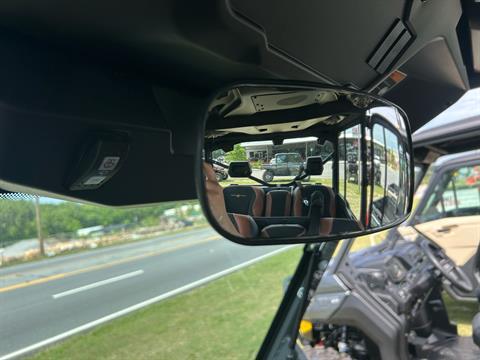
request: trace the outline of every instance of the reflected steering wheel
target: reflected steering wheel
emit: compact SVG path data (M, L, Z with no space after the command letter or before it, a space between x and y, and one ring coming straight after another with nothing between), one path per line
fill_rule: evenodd
M421 241L421 246L428 258L443 275L446 278L451 282L453 286L464 292L473 292L473 284L465 272L459 267L453 261L445 252L442 248L428 240Z

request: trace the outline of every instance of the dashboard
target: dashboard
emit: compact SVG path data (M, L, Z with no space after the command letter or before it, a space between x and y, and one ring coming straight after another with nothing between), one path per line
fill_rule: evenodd
M441 296L442 274L429 259L423 248L414 242L398 239L394 241L385 241L380 244L349 254L337 268L334 264L326 271L306 312L304 318L313 322L318 330L318 334L324 334L324 343L331 340L334 334L346 334L347 342L351 345L351 349L361 349L374 352L379 351L382 357L389 358L392 352L397 353L399 358L410 358L406 352L410 345L416 346L429 338L435 328L451 331L457 331L448 323L448 317L445 311L440 311L443 304ZM335 337L338 344L345 344L345 335ZM431 311L433 303L437 304L437 310Z
M434 267L418 245L412 242L397 243L394 248L374 247L364 252L352 254L351 261L355 271L355 276L357 283L365 288L389 307L397 314L409 316L421 303L428 295L436 283L437 273Z

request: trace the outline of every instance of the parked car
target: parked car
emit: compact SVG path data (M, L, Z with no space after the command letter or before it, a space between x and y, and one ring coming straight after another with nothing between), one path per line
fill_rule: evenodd
M480 177L480 151L475 150L468 152L441 157L429 168L429 180L422 190L423 196L410 218L400 227L392 231L390 237L398 240L415 237L425 238L439 246L453 262L467 274L474 287L468 291L463 290L446 283L444 287L453 298L476 301L476 291L480 284L480 254L478 250L480 242Z
M476 315L472 320L474 338L459 336L457 326L449 320L450 314L442 294L444 289L454 300L478 302L480 280L480 150L468 150L479 147L475 137L480 127L480 117L445 125L413 137L417 164L416 168L417 184L425 177L425 181L417 188L422 197L409 219L403 224L389 231L384 241L377 245L365 246L364 239L351 239L344 241L335 258L330 263L304 315L304 321L311 325L306 343L322 343L324 348L335 349L356 359L384 358L469 359L478 359L480 340L480 316ZM387 190L390 196L376 201L385 203L375 208L384 209L383 214L373 212L371 221L381 222L384 217L394 215L388 200L399 195L398 188L390 186ZM408 336L404 336L404 329L409 329ZM461 149L470 151L457 152Z
M294 176L298 175L304 165L304 161L302 159L300 154L296 153L278 153L271 159L270 164L264 164L261 168L265 170L262 177L264 181L269 182L273 180L275 176Z
M391 230L389 236L403 238L415 233L427 238L441 247L468 276L474 287L473 291L462 291L445 283L445 289L454 298L460 300L477 301L477 289L480 285L480 248L480 149L477 135L480 128L480 115L455 120L436 126L428 127L419 131L412 136L416 159L416 181L417 193L421 194L421 199L411 216L400 228Z

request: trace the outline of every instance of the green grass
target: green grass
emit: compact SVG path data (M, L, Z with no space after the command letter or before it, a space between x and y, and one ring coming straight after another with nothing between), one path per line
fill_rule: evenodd
M376 233L357 237L353 243L350 249L350 253L352 253L365 248L377 245L384 241L386 237L388 234L389 230L385 230Z
M479 305L475 302L461 302L453 300L452 298L445 294L444 294L443 298L447 307L450 320L456 323L458 327L458 334L462 336L471 336L472 332L472 328L471 323L474 316L479 310Z
M32 356L36 360L57 359L221 359L254 359L282 297L282 280L293 272L301 254L301 247L296 247L189 292L153 305L99 327L87 333L76 336Z

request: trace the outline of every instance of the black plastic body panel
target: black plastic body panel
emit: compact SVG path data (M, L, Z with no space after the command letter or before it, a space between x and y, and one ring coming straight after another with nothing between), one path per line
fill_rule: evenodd
M125 206L195 198L196 194L192 174L199 130L195 118L202 114L205 105L202 97L168 90L135 73L124 72L101 63L77 58L54 47L44 47L23 37L7 38L0 36L0 50L5 55L0 58L0 77L2 81L0 88L0 188L11 191L34 192L45 195L66 197L78 200L117 206ZM68 179L79 153L92 134L99 133L125 133L130 139L130 150L121 168L108 183L95 190L69 191Z
M92 132L109 132L112 128L77 120L67 121L62 118L42 117L0 107L0 188L29 193L22 186L37 189L39 194L50 195L50 193L85 201L117 206L122 206L182 199L190 199L195 197L195 191L191 176L194 160L193 155L174 155L171 151L171 137L169 131L138 128L119 124L114 129L128 134L131 140L129 153L122 166L112 179L96 190L71 191L65 182L71 172L79 150L90 137ZM169 176L175 177L174 182ZM21 141L18 140L21 132Z
M258 27L264 33L270 47L277 49L291 58L305 65L314 71L341 84L353 84L359 88L363 88L377 78L378 74L366 61L388 30L398 17L402 17L406 2L402 0L384 2L344 1L298 1L293 5L291 1L283 0L276 1L274 6L269 2L260 2L253 0L235 0L230 3L233 10Z
M404 327L394 321L390 315L381 309L381 307L370 304L353 291L343 302L341 307L328 320L329 323L350 325L359 329L372 341L378 346L382 359L397 360L401 360L408 359L407 346L404 334Z

